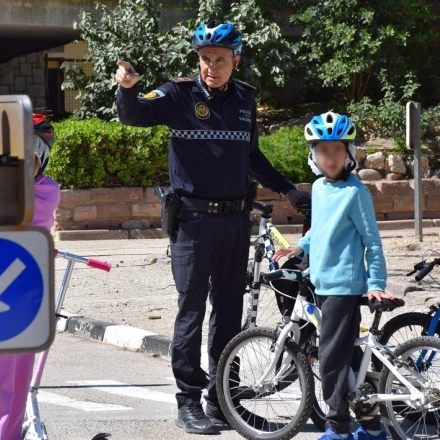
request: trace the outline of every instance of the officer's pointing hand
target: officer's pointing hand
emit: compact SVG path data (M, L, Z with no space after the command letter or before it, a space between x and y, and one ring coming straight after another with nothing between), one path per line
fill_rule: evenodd
M130 88L134 87L139 80L140 76L128 62L123 61L119 61L116 63L119 67L115 75L115 79L118 84L125 88Z

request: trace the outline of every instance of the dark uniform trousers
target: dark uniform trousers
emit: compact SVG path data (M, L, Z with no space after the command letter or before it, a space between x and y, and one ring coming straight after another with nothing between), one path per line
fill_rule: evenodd
M250 243L251 223L248 211L218 215L189 211L185 211L177 234L171 238L172 271L179 294L178 303L179 310L176 318L172 350L172 366L177 385L181 391L176 395L178 406L200 401L202 390L207 388L209 400L217 405L216 382L217 365L222 352L229 341L240 332L244 294L246 286L246 274ZM202 328L205 315L210 278L212 285L210 298L212 309L209 324L208 352L209 358L209 382L201 365Z

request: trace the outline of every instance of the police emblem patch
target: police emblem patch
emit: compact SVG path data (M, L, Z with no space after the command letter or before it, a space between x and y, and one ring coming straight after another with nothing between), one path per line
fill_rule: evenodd
M195 108L196 116L200 119L208 119L210 116L210 111L209 107L205 104L201 102L200 102L196 104Z
M165 95L165 93L163 91L159 90L154 90L145 95L144 96L145 99L153 99L166 96Z

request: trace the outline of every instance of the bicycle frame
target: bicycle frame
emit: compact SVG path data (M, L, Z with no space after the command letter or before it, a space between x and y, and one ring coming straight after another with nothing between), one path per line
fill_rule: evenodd
M278 269L278 264L272 261L272 257L275 249L272 238L270 236L270 230L268 225L271 221L272 210L272 206L267 204L256 204L258 209L263 211L260 218L259 233L254 257L253 276L252 283L250 287L250 291L252 295L252 315L251 322L249 327L251 328L256 326L256 322L258 309L260 289L261 285L261 265L266 252L269 263L270 271Z
M408 400L412 402L420 402L423 406L426 402L424 395L413 386L412 383L402 376L396 368L383 353L392 355L391 351L379 343L370 332L367 336L357 339L355 345L364 347L364 353L360 369L357 375L350 368L349 379L349 392L354 394L356 400L361 400L372 403L376 402ZM295 342L299 342L301 330L299 324L300 319L305 320L315 326L318 334L320 333L321 311L313 304L309 302L305 296L298 295L290 321L286 323L275 343L275 347L270 364L257 382L255 387L264 387L268 382L272 385L277 383L286 373L292 367L290 355L285 356L279 370L273 379L269 380L271 372L275 371L280 357L284 351L284 343L291 333ZM364 383L365 379L370 373L368 369L372 354L378 357L383 363L393 374L397 378L410 390L410 394L374 394L368 395L366 399L362 397L359 391L359 387ZM297 275L293 272L282 271L285 278L293 280L298 280ZM413 374L414 370L409 367L405 367ZM303 272L303 277L308 275L308 270ZM424 378L419 375L420 379Z
M49 353L49 348L41 353L36 367L33 374L26 405L26 418L23 427L23 432L26 434L23 440L47 440L47 432L45 427L41 420L40 415L37 397L42 377ZM64 274L56 300L55 309L57 320L60 318L60 314L75 263L79 262L87 265L91 267L107 271L111 270L111 264L103 262L98 260L90 259L73 254L55 250L55 257L62 258L68 260L67 266Z
M273 206L270 204L255 202L254 208L261 212L258 237L256 241L253 265L253 275L252 282L250 286L250 292L252 295L252 311L251 322L248 328L252 328L256 326L256 322L258 310L260 289L261 289L261 264L265 256L267 258L269 266L269 271L273 272L279 269L279 264L272 259L275 253L275 248L274 241L271 235L273 233L277 233L288 243L276 227L271 224L272 218ZM310 208L303 208L299 211L304 214L303 235L310 227Z

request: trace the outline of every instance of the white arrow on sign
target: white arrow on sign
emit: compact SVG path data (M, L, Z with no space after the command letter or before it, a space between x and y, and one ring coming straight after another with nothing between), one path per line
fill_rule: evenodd
M23 262L18 258L0 275L0 297L9 287L21 274L26 268ZM0 313L10 311L10 306L0 300Z

